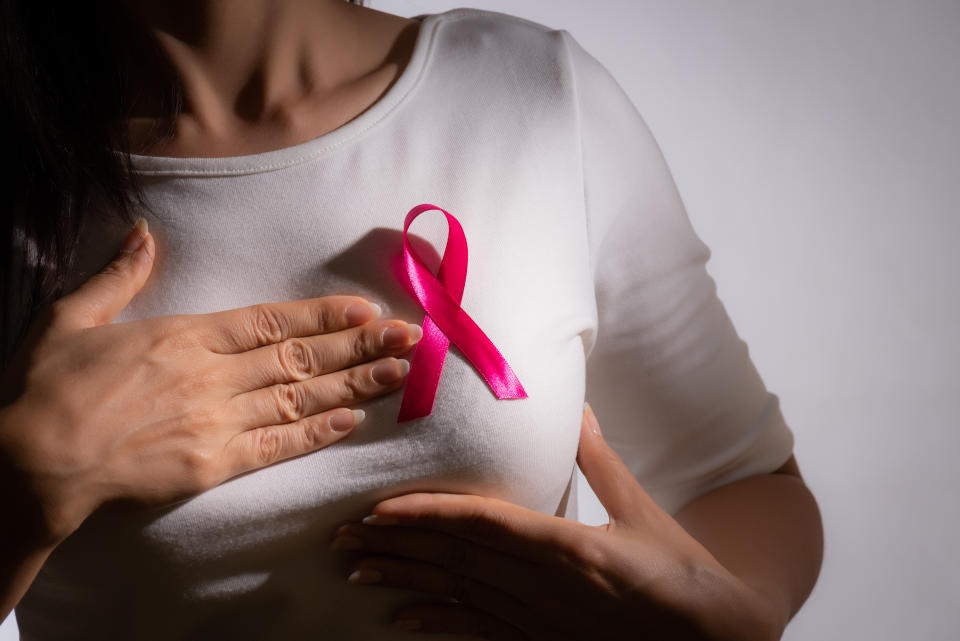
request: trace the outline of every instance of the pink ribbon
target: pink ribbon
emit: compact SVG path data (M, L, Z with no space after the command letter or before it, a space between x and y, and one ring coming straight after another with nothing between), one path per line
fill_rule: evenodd
M527 398L527 394L506 360L480 328L460 306L465 282L467 263L467 246L463 229L455 217L441 208L428 204L421 204L411 209L406 216L403 231L404 261L409 282L420 304L426 313L422 326L423 336L416 346L407 378L397 423L426 416L431 413L445 357L451 340L469 360L491 388L498 399ZM436 278L416 254L407 238L407 229L417 216L428 210L438 210L444 213L448 222L448 239Z

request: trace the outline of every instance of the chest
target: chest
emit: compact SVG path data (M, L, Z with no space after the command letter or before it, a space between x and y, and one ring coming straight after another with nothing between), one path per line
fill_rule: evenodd
M123 536L139 551L132 559L162 558L165 567L191 567L225 557L261 557L268 549L279 555L303 542L305 533L329 530L347 520L361 518L378 500L411 491L443 491L493 496L548 513L555 513L566 490L574 466L584 388L583 334L592 330L592 294L580 220L573 211L564 215L565 197L559 193L553 198L501 191L482 197L459 191L438 192L439 204L456 216L464 228L469 254L462 306L505 357L528 393L527 399L498 400L476 369L453 344L447 352L432 414L413 421L396 423L402 391L363 403L368 418L350 437L328 448L238 477L186 502L113 525L110 537ZM334 294L357 294L383 305L384 315L422 324L425 314L407 287L402 266L402 221L407 209L388 210L374 197L356 199L347 213L342 199L314 179L295 195L278 187L238 181L231 184L189 183L156 192L155 207L164 218L150 223L157 242L157 258L148 284L114 322L164 315L218 311L266 301L290 300ZM414 248L428 266L435 269L446 245L447 225L440 212L425 212L408 231ZM398 202L417 204L415 192L396 198ZM123 234L120 228L99 230L103 237ZM90 270L99 262L89 255Z

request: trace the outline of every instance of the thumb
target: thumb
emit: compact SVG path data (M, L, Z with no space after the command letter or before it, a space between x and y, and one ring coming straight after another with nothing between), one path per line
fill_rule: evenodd
M60 312L54 323L62 327L83 328L109 324L143 287L152 269L155 252L155 244L145 219L141 217L130 230L119 253L106 266L75 290L58 301Z
M611 448L602 435L597 418L589 404L585 403L577 458L577 462L591 488L607 512L612 526L627 527L640 527L645 520L646 508L652 501L616 452Z

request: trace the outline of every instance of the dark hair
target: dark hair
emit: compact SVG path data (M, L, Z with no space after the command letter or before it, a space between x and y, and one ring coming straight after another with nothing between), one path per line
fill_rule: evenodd
M154 133L159 138L170 135L175 118L183 107L180 83L151 33L138 32L120 0L102 0L90 2L6 0L0 3L0 118L5 130L4 154L8 157L8 169L0 174L0 190L7 203L0 216L0 372L6 367L36 314L63 294L66 278L76 261L80 234L87 216L117 217L132 226L137 206L150 210L144 199L142 187L130 164L130 141L124 122L146 96L136 82L138 72L128 66L133 59L146 60L164 77L151 79L151 87L163 92L148 102L160 110L150 114L160 125ZM136 47L138 56L128 55ZM347 0L362 5L362 0Z

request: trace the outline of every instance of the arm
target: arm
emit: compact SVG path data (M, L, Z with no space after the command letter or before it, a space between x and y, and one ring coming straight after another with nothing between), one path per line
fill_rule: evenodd
M14 468L4 457L0 456L0 501L6 514L11 517L0 530L0 619L4 621L29 588L43 564L56 546L46 535L41 524L42 519L23 498L26 494L22 488L22 480L13 473ZM11 420L9 408L0 408L0 433L5 432Z
M763 605L765 617L782 629L806 597L817 577L822 547L819 512L792 459L793 436L779 408L779 399L768 391L723 306L705 266L711 252L692 227L665 160L638 111L607 71L572 39L567 40L578 89L588 227L597 303L597 331L589 336L586 397L601 411L604 430L610 443L654 500L752 594L749 599ZM768 473L789 458L776 473Z
M54 548L46 547L25 546L21 544L19 533L11 528L3 528L3 533L0 537L0 574L3 578L3 583L0 587L0 621L4 621L32 584L37 574Z
M823 536L820 515L816 500L803 481L795 458L791 456L785 464L773 473L746 478L715 489L691 501L675 515L675 519L731 572L762 595L779 618L782 630L799 609L810 593L818 577L823 553Z

